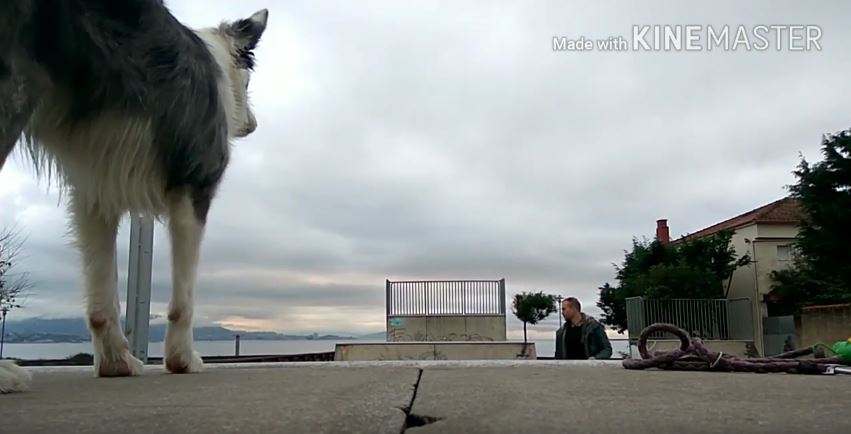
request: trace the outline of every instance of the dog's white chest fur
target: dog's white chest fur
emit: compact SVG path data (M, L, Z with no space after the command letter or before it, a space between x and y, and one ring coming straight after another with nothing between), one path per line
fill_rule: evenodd
M75 198L89 208L94 207L112 215L122 214L127 211L161 214L166 208L164 195L165 179L155 153L151 123L149 119L104 115L86 125L86 129L74 129L71 124L62 120L65 112L62 102L54 100L53 104L45 104L33 117L32 132L42 138L43 154L41 159L54 169L66 185L73 188Z
M36 71L20 75L36 84L28 95L39 102L28 109L26 126L19 126L37 171L70 193L69 210L71 226L80 255L88 325L92 337L95 375L108 377L141 374L144 365L130 353L121 325L117 289L116 238L121 218L127 211L163 217L171 243L171 287L163 362L169 373L201 372L204 363L193 347L192 328L196 278L207 213L229 160L230 138L249 136L258 125L249 105L247 89L254 62L253 51L266 28L268 10L261 10L250 17L192 33L190 29L177 22L161 2L138 2L138 20L97 7L98 2L67 2L66 7L46 8L38 12L58 22L62 21L70 43L56 45L51 52L33 52L43 34L22 24L20 49ZM25 390L29 379L25 372L8 363L0 363L0 393ZM139 59L130 54L105 61L114 43L146 54ZM0 0L0 5L19 5L12 0Z

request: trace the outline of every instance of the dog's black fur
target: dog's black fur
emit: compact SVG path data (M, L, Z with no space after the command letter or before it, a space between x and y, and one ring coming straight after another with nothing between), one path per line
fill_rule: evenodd
M246 91L254 61L253 52L266 27L268 11L264 9L247 18L202 29L189 29L174 17L160 0L0 0L0 170L16 145L25 145L38 173L44 169L71 193L69 211L82 261L88 320L95 352L95 372L103 377L140 374L143 364L130 354L120 325L116 289L115 239L120 216L129 211L168 218L172 249L172 291L165 344L164 364L171 373L196 372L203 369L203 361L193 348L192 325L195 280L207 213L229 161L230 139L250 135L257 126ZM0 366L0 393L22 389L23 374L5 365Z
M228 163L227 123L217 88L218 76L223 73L197 35L174 18L161 0L2 0L0 7L0 159L0 169L19 137L42 92L49 91L62 93L72 103L67 122L84 121L107 111L130 115L153 116L153 128L157 154L167 178L167 191L183 187L190 188L198 219L205 220L212 198ZM246 68L253 68L253 50L263 30L249 20L239 20L231 28L237 37L248 38L252 43L240 51L239 62Z

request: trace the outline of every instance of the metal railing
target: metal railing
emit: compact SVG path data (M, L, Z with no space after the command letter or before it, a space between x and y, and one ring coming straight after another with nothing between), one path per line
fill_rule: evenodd
M420 281L386 281L386 313L388 317L423 316L504 316L506 311L505 288L505 279L495 280Z
M754 334L752 306L750 298L724 299L674 299L666 300L646 299L642 297L626 298L626 310L629 339L638 339L643 329L654 323L668 323L673 324L685 330L692 336L707 340L753 340ZM675 337L663 331L650 336L659 339L669 339Z

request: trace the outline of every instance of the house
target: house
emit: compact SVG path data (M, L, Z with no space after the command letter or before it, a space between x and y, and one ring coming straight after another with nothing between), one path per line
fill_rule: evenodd
M751 260L749 265L738 268L733 274L727 293L728 299L749 298L752 302L753 318L761 320L754 321L754 344L759 352L765 354L764 318L768 317L771 300L770 294L772 282L771 275L773 271L789 267L792 263L792 247L798 231L797 224L805 214L802 208L796 200L790 197L786 197L710 226L672 241L666 220L657 220L656 238L661 242L675 245L689 239L706 237L728 229L734 231L731 241L738 257L748 254Z

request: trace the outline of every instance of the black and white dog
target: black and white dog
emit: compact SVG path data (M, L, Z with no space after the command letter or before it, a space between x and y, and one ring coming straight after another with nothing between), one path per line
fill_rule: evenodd
M264 9L247 18L204 29L188 29L173 16L161 0L2 0L0 6L0 169L16 144L32 157L36 173L58 183L67 192L69 213L81 259L87 309L87 319L94 347L96 376L132 376L142 372L142 363L131 355L119 321L116 267L116 236L120 219L127 212L150 214L168 223L172 250L172 289L165 342L164 366L172 373L200 372L204 365L193 347L192 322L196 273L207 214L229 160L231 140L249 135L258 126L248 101L247 89L254 64L254 50L266 28L268 11ZM9 362L0 363L0 393L26 389L30 374Z

